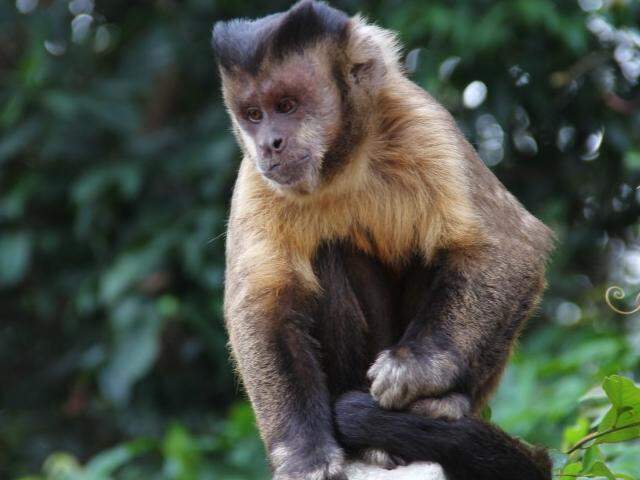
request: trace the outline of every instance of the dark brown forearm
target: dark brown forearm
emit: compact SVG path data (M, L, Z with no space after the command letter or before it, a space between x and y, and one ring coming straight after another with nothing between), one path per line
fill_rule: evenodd
M512 346L527 316L535 306L543 285L541 264L523 255L512 255L495 247L487 247L474 252L448 252L441 256L425 297L413 307L412 319L398 344L380 357L370 372L373 381L372 390L384 406L403 407L419 397L441 396L453 391L469 395L475 407L493 387L503 369Z
M544 285L543 262L524 244L519 252L507 251L499 247L488 247L476 252L451 252L444 256L443 265L434 294L407 330L400 343L416 341L420 345L439 351L451 351L451 361L458 365L454 387L472 396L474 402L481 400L481 392L490 387L486 384L502 372L516 338L519 334L526 319L536 306Z

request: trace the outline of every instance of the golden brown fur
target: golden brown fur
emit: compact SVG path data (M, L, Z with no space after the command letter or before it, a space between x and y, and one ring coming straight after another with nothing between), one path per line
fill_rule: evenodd
M247 156L241 164L230 217L231 230L243 236L244 247L238 256L232 256L233 263L250 265L256 288L274 288L285 276L273 272L288 270L311 288L317 288L311 269L311 259L319 244L334 239L350 239L362 250L375 255L390 265L399 265L418 249L428 261L437 249L478 244L486 241L484 232L470 205L472 193L465 171L468 167L464 152L460 147L463 140L448 112L401 74L397 58L393 57L387 65L387 75L368 126L366 140L343 173L311 195L300 195L274 190L259 174ZM359 28L369 33L371 42L387 43L389 34L376 28L366 29L359 24Z

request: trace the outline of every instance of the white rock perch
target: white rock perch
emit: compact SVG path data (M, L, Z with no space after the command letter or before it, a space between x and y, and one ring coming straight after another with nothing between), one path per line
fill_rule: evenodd
M441 467L438 464L417 462L404 467L398 467L392 470L387 470L374 466L353 462L347 468L347 475L350 480L447 480Z

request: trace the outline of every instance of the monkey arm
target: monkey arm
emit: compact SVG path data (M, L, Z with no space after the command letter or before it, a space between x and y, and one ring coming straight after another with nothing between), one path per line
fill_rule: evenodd
M283 267L284 261L275 263L273 255L267 262L264 255L249 266L238 265L239 254L233 256L227 273L225 299L226 318L232 352L254 409L259 427L277 480L298 479L343 480L343 454L334 437L330 400L323 371L318 360L317 345L308 332L311 324L309 298L301 286L301 282L287 276L294 274ZM243 245L244 251L251 250Z
M526 318L535 306L544 285L542 256L526 243L507 239L487 246L444 252L436 261L436 275L413 310L412 319L400 341L393 347L382 352L368 373L374 398L385 408L405 408L415 401L425 397L446 397L452 392L459 392L470 397L472 407L476 412L497 384L514 342Z
M300 478L337 479L342 467L343 455L334 438L329 396L316 354L314 342L305 331L304 324L310 323L303 313L291 311L282 311L276 328L264 328L257 323L274 321L262 315L252 318L244 318L232 328L232 344L246 389L251 399L264 440L276 475L278 479Z

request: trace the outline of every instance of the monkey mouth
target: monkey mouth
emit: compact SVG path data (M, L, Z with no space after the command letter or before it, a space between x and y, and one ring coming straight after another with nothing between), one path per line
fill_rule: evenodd
M294 160L275 162L265 170L261 170L261 172L264 177L282 187L294 187L306 177L309 167L308 163L310 158L310 154L306 154Z

